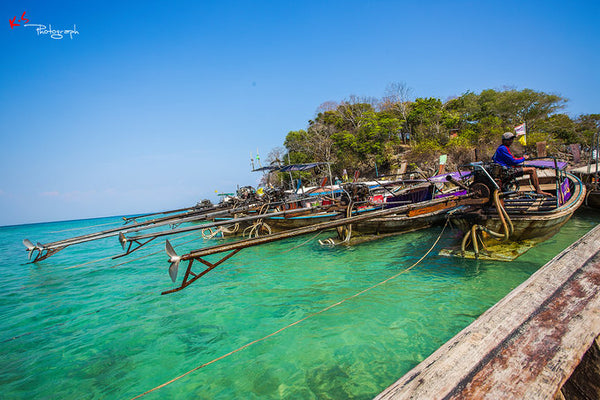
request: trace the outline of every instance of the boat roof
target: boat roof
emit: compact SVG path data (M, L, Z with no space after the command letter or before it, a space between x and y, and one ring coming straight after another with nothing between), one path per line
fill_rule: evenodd
M303 171L307 170L312 169L320 165L326 165L329 163L323 162L318 162L314 163L298 164L293 164L282 166L267 166L251 170L254 172L265 171L278 171L282 172L295 171Z
M446 173L434 176L428 178L429 181L438 183L439 182L446 182L447 180L447 176L451 176L452 178L456 180L461 181L471 175L471 171L458 171L450 173Z
M557 167L562 170L564 170L567 165L567 162L561 161L556 160L556 164L555 165L555 160L543 160L540 159L536 160L527 160L522 164L525 166L531 166L539 168L550 168L555 169L553 168Z
M598 164L590 164L592 165L587 165L582 167L576 168L570 170L571 173L582 174L593 174L598 172L599 168Z

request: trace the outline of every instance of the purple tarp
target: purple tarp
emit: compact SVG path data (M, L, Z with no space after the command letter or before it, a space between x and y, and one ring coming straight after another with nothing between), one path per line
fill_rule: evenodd
M522 164L525 166L532 166L540 168L555 168L555 161L553 160L527 160ZM556 161L556 164L560 170L564 169L567 165L567 162L560 161Z
M458 172L447 173L439 175L434 176L428 179L428 180L436 183L441 182L446 182L447 180L446 176L450 175L454 180L460 181L471 175L471 171L456 171Z

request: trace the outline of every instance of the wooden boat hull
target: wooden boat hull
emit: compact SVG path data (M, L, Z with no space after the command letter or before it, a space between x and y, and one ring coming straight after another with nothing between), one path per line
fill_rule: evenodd
M379 218L375 218L358 223L353 226L353 230L362 234L368 234L375 235L408 232L427 228L443 222L448 211L456 207L456 204L449 204L444 206L418 214L409 213L398 215L392 215Z
M566 174L571 183L571 197L563 205L544 211L533 211L521 208L516 210L506 206L507 212L514 227L514 231L510 236L508 240L513 241L517 241L534 239L539 240L544 240L553 235L566 223L578 207L582 205L586 197L586 190L584 185L578 178L571 174ZM495 232L503 232L503 224L496 211L490 206L486 211L480 214L479 218L467 217L460 215L451 218L452 222L463 232L470 230L473 224L477 224ZM498 241L484 232L482 232L485 243L498 243Z
M364 206L352 212L353 217L386 208L397 206L402 203L411 204L415 206L405 213L388 215L364 220L352 225L352 231L357 234L368 235L394 234L422 229L429 227L444 220L445 213L457 206L456 197L467 193L459 192L449 192L432 200L431 192L432 188L430 183L414 187L410 187L387 198L385 202L375 203L377 205ZM223 235L242 234L252 236L255 231L259 230L259 235L274 232L279 232L302 228L343 218L345 213L343 207L337 212L330 211L306 212L282 216L271 216L265 215L264 219L257 220L246 223L238 223L235 229L230 229ZM438 200L447 197L447 201L439 202Z
M585 205L592 208L600 209L600 190L589 190L587 195L586 196Z
M550 215L538 216L510 216L515 230L508 240L517 241L531 239L545 239L550 237L556 233L570 218L575 210L565 210L559 213L554 213ZM490 218L479 221L479 224L495 232L501 232L503 228L500 219L496 217L492 216ZM464 232L468 231L473 223L461 219L453 221ZM484 237L491 242L498 241L484 233Z
M305 227L319 223L331 221L341 215L338 213L323 213L321 214L317 214L293 217L275 217L267 218L263 221L268 224L274 232L277 232L294 229Z

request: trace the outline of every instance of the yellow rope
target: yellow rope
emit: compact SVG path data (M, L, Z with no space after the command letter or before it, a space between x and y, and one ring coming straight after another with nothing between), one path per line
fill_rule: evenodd
M200 365L168 381L132 398L131 400L137 399L166 386L198 370L214 363L238 352L250 346L263 341L308 319L323 313L331 309L363 294L394 279L399 276L409 271L419 264L434 248L441 238L448 224L448 219L440 234L431 247L419 260L409 267L390 277L378 283L355 294L315 312L310 314L271 333L263 337L250 342L238 348L216 358L210 361Z

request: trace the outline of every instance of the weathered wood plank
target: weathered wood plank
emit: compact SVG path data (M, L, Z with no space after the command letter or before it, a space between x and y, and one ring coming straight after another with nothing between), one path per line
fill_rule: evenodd
M600 331L600 229L599 225L548 263L479 318L412 370L381 393L376 399L448 399L469 398L486 399L513 398L542 399L561 398L559 390L571 374Z
M561 389L561 394L564 394L565 399L600 399L600 349L598 345L598 336L590 348L585 354L582 360L573 373Z

